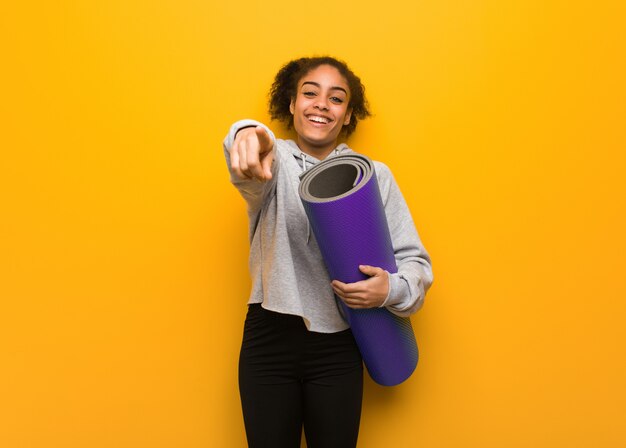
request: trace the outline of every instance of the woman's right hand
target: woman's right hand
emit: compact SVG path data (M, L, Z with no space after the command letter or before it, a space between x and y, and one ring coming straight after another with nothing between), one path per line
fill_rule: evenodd
M273 147L274 143L266 130L262 126L243 128L236 134L234 142L229 152L231 167L235 174L239 177L245 179L256 179L263 182L270 180L272 177L271 168L274 156Z

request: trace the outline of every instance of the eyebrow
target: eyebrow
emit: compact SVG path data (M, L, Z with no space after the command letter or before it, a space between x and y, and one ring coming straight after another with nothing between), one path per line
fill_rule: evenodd
M342 87L336 86L334 86L329 89L331 90L338 90L342 91L347 95L348 95L347 90ZM307 84L311 84L319 88L321 88L321 86L319 83L311 81L306 81L301 85L303 86Z

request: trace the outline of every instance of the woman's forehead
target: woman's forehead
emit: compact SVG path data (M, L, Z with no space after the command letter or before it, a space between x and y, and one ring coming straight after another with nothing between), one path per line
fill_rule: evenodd
M324 64L310 70L299 79L298 87L301 87L306 84L315 85L319 87L325 86L323 87L339 88L349 93L349 86L346 78L342 75L338 69L332 66Z

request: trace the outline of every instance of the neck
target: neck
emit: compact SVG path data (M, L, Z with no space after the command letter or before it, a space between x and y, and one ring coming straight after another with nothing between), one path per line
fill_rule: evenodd
M313 145L298 136L297 141L298 146L302 152L315 158L319 160L324 160L337 146L337 140L325 145Z

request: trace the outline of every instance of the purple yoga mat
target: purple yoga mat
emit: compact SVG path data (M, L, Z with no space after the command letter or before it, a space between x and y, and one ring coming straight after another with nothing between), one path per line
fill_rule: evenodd
M372 160L356 153L328 158L302 174L299 189L300 196L331 279L349 283L369 278L358 270L358 265L369 265L383 268L392 274L397 271L392 243ZM345 306L341 300L337 299L359 347L367 370L374 381L385 386L397 385L407 379L415 369L418 361L418 349L410 320L393 314L385 308L355 310Z

